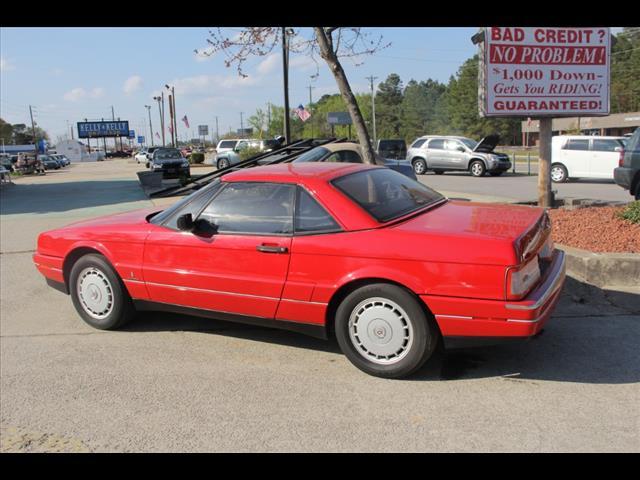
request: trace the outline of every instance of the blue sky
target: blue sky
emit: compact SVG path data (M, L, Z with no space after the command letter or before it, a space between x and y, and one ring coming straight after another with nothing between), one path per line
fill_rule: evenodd
M11 123L29 123L29 104L35 107L36 123L49 132L52 140L68 132L67 121L72 124L83 119L110 119L112 105L117 117L128 120L137 133L148 125L146 105L152 105L152 122L155 128L159 126L158 108L152 97L159 94L166 83L176 86L176 106L179 118L186 114L194 133L198 124L208 124L212 130L218 115L220 133L240 128L240 111L247 118L259 108L266 109L267 102L283 105L281 50L276 49L272 57L263 57L247 62L245 70L249 77L241 80L234 67L225 67L222 53L206 58L199 57L193 51L207 46L208 28L0 28L1 85L0 117ZM354 61L345 58L343 63L354 92L369 91L367 76L374 75L382 82L390 73L398 73L405 84L411 79L424 80L431 78L444 82L477 50L470 40L477 28L369 28L364 31L381 36L392 46L364 59L364 65L356 66ZM292 108L309 100L309 85L313 86L313 98L318 99L322 94L338 92L334 79L320 58L320 75L314 80L310 79L317 69L309 57L292 54L290 61L290 103ZM183 137L186 127L179 121L178 129ZM296 29L308 38L311 29ZM235 35L238 29L224 29L230 35Z

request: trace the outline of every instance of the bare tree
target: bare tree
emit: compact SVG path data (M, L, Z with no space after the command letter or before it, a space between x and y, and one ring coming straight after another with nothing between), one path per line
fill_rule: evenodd
M289 51L309 56L316 64L316 77L320 67L317 58L321 57L326 63L335 79L342 97L346 104L362 148L365 163L375 164L374 150L364 120L341 63L340 58L350 58L359 64L364 56L371 55L389 46L389 42L384 45L382 35L371 40L371 34L363 32L361 28L313 27L313 34L308 39L292 30L289 43ZM226 54L225 63L227 67L236 66L239 75L246 77L243 68L244 61L252 57L270 55L282 41L281 27L248 27L239 30L231 38L223 33L221 28L209 31L210 36L207 40L209 46L202 50L195 50L196 54L207 56L220 52Z

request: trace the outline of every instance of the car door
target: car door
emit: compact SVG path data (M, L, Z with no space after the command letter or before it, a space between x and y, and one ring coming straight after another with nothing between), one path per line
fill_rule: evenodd
M449 139L445 141L445 149L443 153L443 165L450 169L463 170L467 170L467 157L466 150L462 144L462 143L456 140Z
M445 140L443 139L431 139L428 141L426 153L427 168L431 169L434 168L440 168L445 167L446 155L444 148Z
M593 138L590 145L591 149L590 163L589 168L591 177L596 178L613 179L613 171L618 165L619 155L619 151L623 148L623 144L619 141L615 139Z
M561 163L567 168L569 177L590 177L590 165L589 139L569 138L561 147Z
M193 215L195 224L199 226L194 232L180 231L167 225L152 232L147 238L144 256L144 278L151 301L255 317L274 318L287 274L293 226L294 185L262 182L225 182L200 212Z

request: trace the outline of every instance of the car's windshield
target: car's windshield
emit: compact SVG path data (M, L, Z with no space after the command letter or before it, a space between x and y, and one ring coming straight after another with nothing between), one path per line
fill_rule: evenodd
M378 221L384 223L440 201L444 198L441 194L393 170L386 168L376 168L345 175L330 182L364 209Z
M156 151L154 156L154 160L179 159L182 158L181 152L177 149L161 149Z
M313 162L318 161L331 152L323 147L317 147L307 152L296 159L293 163L304 162Z
M460 138L459 140L463 143L470 149L472 150L475 149L478 144L478 142L468 138Z
M153 216L153 217L149 222L158 225L162 224L174 214L178 212L188 205L192 204L199 199L203 199L214 191L218 189L221 184L221 182L219 178L204 187L183 198L168 208Z

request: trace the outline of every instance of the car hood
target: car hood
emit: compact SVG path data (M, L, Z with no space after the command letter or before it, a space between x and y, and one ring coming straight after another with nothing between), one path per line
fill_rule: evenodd
M499 135L495 134L494 135L490 135L482 139L476 146L472 151L483 153L488 153L493 152L498 143L500 139Z

